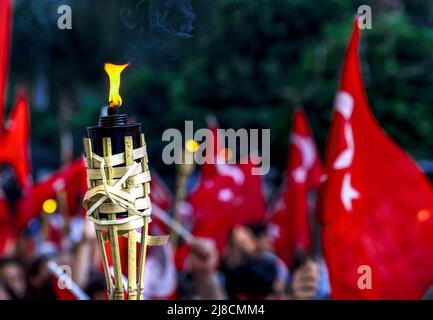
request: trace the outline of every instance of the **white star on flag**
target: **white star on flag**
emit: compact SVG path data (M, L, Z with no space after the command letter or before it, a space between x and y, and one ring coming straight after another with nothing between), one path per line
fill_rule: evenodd
M348 212L352 211L352 200L357 199L361 196L360 195L359 193L356 189L355 190L351 184L351 175L350 173L346 173L343 178L343 180L341 192L341 200L343 205Z

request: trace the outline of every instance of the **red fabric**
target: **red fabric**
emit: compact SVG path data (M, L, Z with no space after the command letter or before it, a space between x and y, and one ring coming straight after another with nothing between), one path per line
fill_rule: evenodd
M82 200L87 190L87 176L84 158L80 158L75 160L61 169L61 174L63 177L65 183L64 190L66 192L67 206L69 216L74 216L78 214L83 214L84 210L82 206Z
M0 258L9 255L14 254L14 251L15 245L17 241L18 235L15 229L10 223L4 222L0 224L0 235L1 233L0 241Z
M252 161L245 161L247 164L228 164L218 160L218 163L203 165L200 178L198 185L188 197L188 200L192 206L194 219L194 226L192 231L195 236L212 238L216 243L217 248L221 253L226 243L229 234L235 225L239 224L243 225L257 223L263 220L265 215L265 203L262 192L262 185L261 176L256 175L252 175L251 171L253 167ZM218 125L215 121L208 125L212 133L214 144L214 155L218 158L219 152L224 146L222 142L218 137ZM184 248L182 252L181 256L185 255Z
M31 219L37 216L41 213L44 201L51 198L56 198L58 192L62 191L66 192L66 196L68 207L68 211L70 215L74 215L78 212L81 212L81 200L87 190L86 172L84 163L84 159L81 158L72 162L51 175L47 178L37 183L28 189L18 204L18 226L23 229Z
M427 286L433 282L433 256L430 251L433 246L433 192L428 180L409 156L384 133L372 115L363 88L358 57L358 48L360 33L355 20L354 29L346 55L339 92L335 102L335 108L326 150L326 166L328 178L321 191L321 218L324 224L322 239L325 257L329 270L333 299L419 299ZM363 290L358 287L360 276L358 267L366 265L371 268L372 288Z
M194 226L192 232L195 236L211 238L215 241L218 251L222 252L228 238L229 233L233 227L238 222L237 215L239 214L236 210L235 200L236 192L236 187L231 177L227 176L218 175L210 179L201 179L198 188L187 198L192 206L194 217Z
M59 248L61 248L61 246L64 234L61 223L62 222L61 217L58 217L60 221L57 221L53 219L48 218L47 224L46 229L47 227L46 234L44 240L45 241L50 242L55 245Z
M255 224L263 221L266 213L266 203L263 194L262 175L252 175L252 169L256 166L250 161L247 162L249 163L237 165L244 177L244 181L237 185L237 189L236 193L237 197L236 204L236 215L239 219L237 222L238 224L247 225Z
M218 129L219 125L217 120L213 116L207 120L208 129L211 131L211 136L206 138L212 138L212 141L208 140L206 141L211 148L207 148L212 150L212 154L206 154L206 162L202 165L201 170L201 175L205 178L211 178L217 174L216 167L216 162L219 160L220 154L224 147L224 142L220 137L218 133Z
M0 188L0 236L1 234L0 241L0 257L1 257L10 253L9 250L10 246L16 243L17 238L17 234L16 230L12 224L11 219L9 215L10 213L9 208L3 193Z
M126 277L128 273L128 239L122 236L118 237L119 244L119 248L121 267L122 274ZM105 244L105 249L107 253L107 257L110 268L112 265L113 267L111 250L110 243L107 241ZM138 256L140 248L140 244L137 244L137 256Z
M3 223L8 221L9 219L9 209L5 198L4 197L3 191L0 188L0 223Z
M311 235L308 215L308 193L311 189L319 186L321 182L321 178L323 174L323 169L306 115L301 109L297 109L294 113L288 153L287 170L287 174L281 194L274 206L271 213L270 224L274 241L274 245L277 255L290 267L293 261L293 254L297 248L307 253L311 247Z
M12 2L9 0L2 0L0 3L0 126L4 125L3 124L5 109L5 98L6 84L8 72L8 68L10 49L10 40L12 20Z
M73 293L69 290L65 288L66 289L61 289L58 284L58 278L52 275L51 278L51 283L55 293L56 299L57 300L78 300Z
M258 223L264 220L265 214L265 204L262 192L262 187L261 176L255 176L251 175L252 164L236 165L219 164L215 166L217 174L209 178L202 174L195 190L188 196L187 200L191 205L193 213L193 223L192 234L197 237L210 238L214 240L218 251L221 253L226 245L231 230L237 225L246 225ZM177 248L175 256L177 269L183 269L185 265L185 260L189 252L189 248L186 244L182 244Z
M150 195L151 201L164 211L170 211L173 205L173 195L159 175L157 174L155 170L151 170Z
M6 163L12 166L16 175L18 182L22 188L26 188L30 186L31 182L29 151L29 111L27 99L25 94L22 90L19 95L8 124L7 128L3 130L0 135L0 162Z

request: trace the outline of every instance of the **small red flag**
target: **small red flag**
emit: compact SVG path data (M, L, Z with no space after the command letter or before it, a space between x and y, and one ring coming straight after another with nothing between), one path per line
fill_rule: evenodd
M42 211L43 204L46 200L57 197L58 192L65 192L67 209L69 215L74 216L83 209L81 203L84 195L87 190L87 180L86 171L83 157L65 166L45 179L35 184L30 188L26 190L24 195L18 204L18 227L24 228L31 219L39 215Z
M29 109L27 99L25 94L22 90L18 96L16 103L7 126L0 135L0 162L10 164L13 168L18 182L22 188L28 188L31 183L30 159L29 152L29 133L30 129L29 116Z
M328 177L321 191L321 218L324 224L322 242L326 261L329 269L332 293L334 299L418 299L433 281L433 256L430 251L433 246L433 192L428 180L409 156L386 135L373 117L364 92L358 57L358 50L360 31L356 21L345 59L340 87L334 103L334 112L326 150L326 166Z
M245 164L240 164L236 165L243 177L243 179L238 179L237 187L235 192L236 196L235 205L236 216L238 219L237 224L246 225L253 225L264 221L266 213L266 205L263 192L263 185L262 176L252 174L254 168L256 167L251 160L251 158L248 158Z
M261 176L252 174L253 165L250 159L242 161L245 164L228 164L220 153L224 146L222 140L218 135L218 123L214 120L208 124L213 136L214 147L215 163L210 163L203 165L200 178L197 186L189 196L188 199L192 207L194 223L193 232L194 236L212 238L216 243L217 249L221 252L225 245L229 234L235 225L241 224L243 225L261 222L265 216L265 202L263 197Z
M64 183L64 188L63 190L66 194L66 198L67 212L69 216L74 216L79 215L84 213L82 205L82 201L84 196L87 191L87 176L85 164L84 157L80 157L80 158L73 161L60 169L60 174L63 179Z
M10 50L10 42L12 19L12 2L9 0L2 0L0 3L0 128L3 124L5 109L5 96L6 86L8 71L9 58Z
M296 249L308 252L311 248L311 235L309 221L308 193L313 188L317 188L320 184L323 173L323 169L310 127L306 115L300 108L294 111L292 129L290 137L287 166L287 176L284 182L281 194L272 209L270 216L270 227L271 235L274 239L274 244L277 255L290 267L293 261L293 255Z

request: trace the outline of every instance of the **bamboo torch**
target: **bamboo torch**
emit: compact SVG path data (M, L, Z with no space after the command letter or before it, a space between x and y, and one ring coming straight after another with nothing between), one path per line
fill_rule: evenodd
M144 275L147 247L157 245L164 245L168 240L168 236L148 236L151 210L150 193L150 175L144 135L141 132L141 124L129 124L127 115L118 113L122 102L119 92L121 73L128 65L120 65L106 64L105 69L110 79L110 89L108 115L100 117L98 126L88 128L88 137L84 139L84 144L88 183L89 189L84 198L83 204L87 212L87 218L94 223L99 248L101 252L109 299L115 300L124 300L125 296L130 300L143 299ZM123 252L119 246L119 237L126 237L128 242L127 251ZM127 275L129 282L125 293L122 280L123 274ZM122 270L122 261L127 258L127 270ZM113 278L110 270L109 255L113 270Z

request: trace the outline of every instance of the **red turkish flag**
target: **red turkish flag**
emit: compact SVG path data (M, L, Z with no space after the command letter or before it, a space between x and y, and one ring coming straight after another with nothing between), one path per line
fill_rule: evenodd
M222 152L224 145L218 134L218 122L212 117L212 121L208 121L208 127L212 133L214 163L205 163L201 168L201 173L197 185L187 198L192 208L192 232L194 236L213 239L219 252L223 251L231 231L236 225L246 225L258 223L264 220L266 209L262 189L262 183L261 176L251 174L254 165L250 158L243 160L236 164L228 164ZM183 244L177 248L176 257L176 263L179 269L183 269L186 256L189 251L187 246Z
M215 161L215 164L206 164L202 167L201 176L199 180L198 185L189 196L188 200L192 206L195 222L193 230L193 235L201 237L208 237L215 240L218 250L222 251L226 243L228 235L234 226L238 224L246 225L260 222L264 219L265 213L265 203L262 192L262 185L261 176L252 174L253 165L251 159L244 160L239 164L228 164L223 157L220 151L223 150L224 145L221 138L218 135L218 125L215 119L208 124L213 136Z
M84 157L81 157L64 166L60 171L60 175L62 176L64 183L64 187L62 191L66 192L67 212L69 216L73 216L77 215L84 214L84 211L82 205L82 201L84 196L87 191L87 174L85 164Z
M21 229L26 226L29 220L37 216L41 213L43 204L47 199L56 198L59 192L66 192L66 197L67 211L70 216L74 216L82 210L81 202L84 195L87 190L87 180L86 171L83 157L68 164L59 170L43 180L37 183L27 190L18 205L18 225Z
M247 225L251 225L263 222L266 214L266 205L263 193L263 184L261 175L253 175L252 170L256 167L251 161L251 159L247 159L248 163L242 164L243 163L237 165L244 178L237 183L236 200L235 199L236 209L236 217L238 217L237 224Z
M9 0L2 0L0 3L0 127L3 123L5 106L5 98L6 84L8 72L8 68L10 49L10 40L12 21L12 2Z
M325 258L329 269L333 299L419 299L427 288L433 281L433 256L430 251L433 246L433 192L428 180L409 156L386 135L373 117L364 92L358 57L358 48L360 32L356 20L345 60L340 87L336 97L332 122L326 150L326 166L328 177L321 191L321 212L324 225L322 239Z
M323 173L323 169L310 127L306 115L301 109L297 109L294 113L289 145L287 167L287 174L281 194L272 209L270 221L270 230L274 240L274 246L277 254L287 265L291 266L293 262L293 255L296 249L308 252L311 248L311 235L309 222L308 193L312 188L317 188L320 184Z
M22 188L26 188L30 186L31 182L29 148L29 130L30 125L29 120L29 109L27 99L24 91L21 91L18 96L17 101L11 115L9 122L0 135L0 162L10 164L13 168L18 182Z
M54 174L48 178L41 181L29 188L18 204L17 209L18 214L17 218L18 225L20 229L26 227L28 222L33 218L41 214L44 201L51 199L56 197L56 190L55 186L64 183L61 178L59 174Z
M236 186L231 177L227 176L218 175L212 178L201 178L199 185L189 196L188 199L192 207L193 212L194 226L192 231L195 236L200 237L212 238L216 243L217 249L222 252L227 240L230 231L237 222L237 215L235 203L236 193Z

